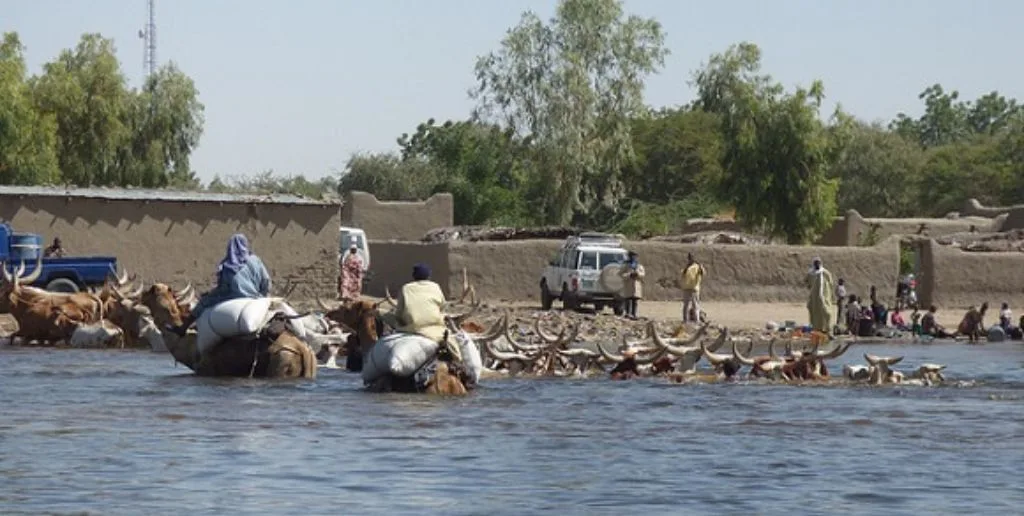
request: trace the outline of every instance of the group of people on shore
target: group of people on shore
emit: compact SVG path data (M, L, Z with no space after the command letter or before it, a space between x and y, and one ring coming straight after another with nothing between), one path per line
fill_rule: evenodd
M820 258L815 258L807 275L807 285L809 289L808 309L812 330L830 335L850 334L862 337L886 336L894 331L935 338L954 338L965 335L971 343L989 335L990 329L985 326L984 319L989 306L986 301L978 308L971 306L961 320L956 329L951 331L937 321L938 308L934 305L929 306L926 312L921 313L916 303L908 307L901 307L899 291L896 305L891 307L880 301L875 286L870 286L868 304L861 297L848 291L844 277L834 281L833 274L823 266ZM1000 313L998 327L1006 338L1017 339L1024 337L1024 315L1016 326L1008 303L1003 302ZM912 309L909 322L904 315L904 308Z

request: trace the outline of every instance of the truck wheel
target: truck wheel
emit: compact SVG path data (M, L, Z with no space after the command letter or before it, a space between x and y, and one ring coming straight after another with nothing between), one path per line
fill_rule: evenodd
M541 294L540 292L541 305L543 310L551 310L553 302L553 297L549 291L545 282L540 285Z
M617 300L612 303L612 308L615 316L622 316L624 312L624 308L623 301Z
M75 284L72 280L64 278L59 278L51 281L46 285L45 290L53 292L68 293L76 293L80 291L77 284Z
M595 312L598 313L602 312L606 306L604 303L595 303L594 306Z

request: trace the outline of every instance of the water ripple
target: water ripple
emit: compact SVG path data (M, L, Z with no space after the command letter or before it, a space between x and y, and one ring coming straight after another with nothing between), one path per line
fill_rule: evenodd
M569 514L787 513L920 514L939 508L951 513L1015 513L1024 501L1018 465L1024 460L1024 348L1015 342L975 348L951 345L872 347L875 354L906 354L905 364L948 363L950 383L940 388L890 387L797 387L748 382L714 385L671 384L648 380L629 382L507 379L491 381L467 398L445 399L362 392L358 375L325 369L316 381L272 381L196 378L158 353L4 348L0 353L0 391L6 396L0 426L0 514L65 514L380 513L516 514L557 511ZM843 359L860 363L856 352Z

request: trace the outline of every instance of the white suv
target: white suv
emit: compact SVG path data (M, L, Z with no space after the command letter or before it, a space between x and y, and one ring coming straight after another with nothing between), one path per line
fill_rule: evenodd
M540 290L542 309L550 310L554 299L561 299L564 308L572 310L584 304L593 304L596 310L600 311L610 305L618 316L622 313L622 301L619 295L622 285L622 280L619 274L622 263L626 261L628 252L622 247L621 239L601 233L584 233L578 236L567 238L559 252L548 264L540 281Z

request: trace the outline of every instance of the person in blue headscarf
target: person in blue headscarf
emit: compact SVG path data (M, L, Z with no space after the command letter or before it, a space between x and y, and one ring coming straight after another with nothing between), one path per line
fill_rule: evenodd
M269 296L271 285L270 275L260 258L252 252L248 239L243 234L239 233L231 236L228 242L225 256L218 265L216 273L217 277L217 284L214 289L202 295L196 305L180 327L171 326L166 329L183 336L204 311L222 302L239 298L260 298Z

